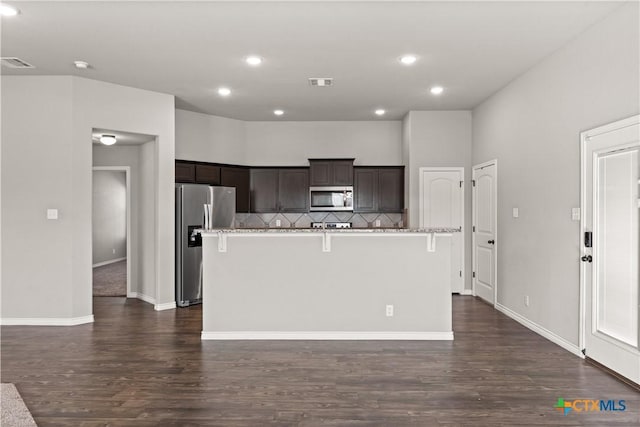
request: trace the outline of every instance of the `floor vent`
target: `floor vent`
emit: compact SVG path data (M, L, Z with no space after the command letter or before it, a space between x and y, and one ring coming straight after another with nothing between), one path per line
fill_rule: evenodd
M4 66L9 68L20 69L34 68L36 67L16 57L0 57L0 63Z
M328 86L332 86L333 82L333 78L309 78L309 84L312 86L324 87Z

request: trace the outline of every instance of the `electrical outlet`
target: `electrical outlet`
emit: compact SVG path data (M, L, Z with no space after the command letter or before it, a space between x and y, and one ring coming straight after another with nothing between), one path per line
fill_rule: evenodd
M58 218L58 209L47 209L47 219L52 220L57 220Z
M515 207L512 210L512 214L513 218L518 218L519 216L519 208Z
M580 221L581 217L581 213L580 208L572 208L572 220L575 221Z
M280 219L276 219L276 227L281 227L281 221Z
M386 316L389 317L393 317L394 313L394 306L392 305L386 305Z
M113 255L114 254L116 253L116 249L114 247L112 250Z
M529 307L530 302L529 297L530 296L526 295L524 297L524 303L526 307Z
M381 226L381 222L380 219L376 219L375 222L375 227L379 227Z

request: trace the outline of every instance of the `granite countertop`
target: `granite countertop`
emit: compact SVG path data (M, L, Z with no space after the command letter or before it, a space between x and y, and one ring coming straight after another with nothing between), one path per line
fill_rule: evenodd
M324 232L339 233L396 233L400 234L405 233L449 233L460 232L461 228L420 228L416 229L400 228L362 228L340 229L303 228L227 228L223 229L219 229L201 230L202 234L216 234L220 232L227 233L320 233Z

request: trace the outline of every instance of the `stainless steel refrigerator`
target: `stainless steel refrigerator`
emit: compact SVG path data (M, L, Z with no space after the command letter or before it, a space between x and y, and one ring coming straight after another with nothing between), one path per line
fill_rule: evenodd
M195 230L215 228L231 228L235 220L235 188L229 187L215 187L199 184L176 184L176 210L175 214L176 222L176 303L180 308L202 302L202 236Z

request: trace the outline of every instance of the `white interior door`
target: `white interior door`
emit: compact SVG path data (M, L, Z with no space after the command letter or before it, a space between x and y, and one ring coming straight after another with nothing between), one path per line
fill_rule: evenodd
M640 203L638 188L640 181L639 157L640 153L640 116L582 133L583 150L582 179L583 200L582 241L582 281L584 304L583 346L587 357L591 358L637 383L640 383L640 364L638 316L639 264L639 211ZM592 240L589 246L589 234Z
M496 297L496 276L497 262L496 258L497 212L497 162L493 161L473 167L473 275L472 279L474 294L494 305Z
M464 190L463 186L464 168L420 168L420 183L421 188L420 203L420 227L462 228L464 216ZM453 234L451 245L452 256L451 273L451 292L460 294L464 289L464 236L462 232Z

